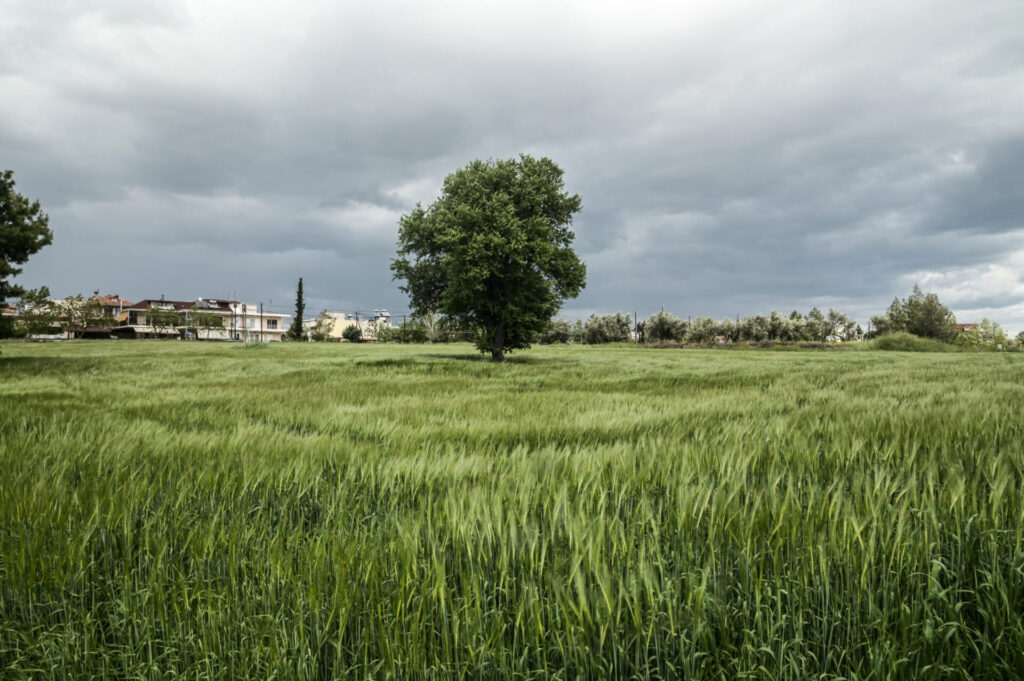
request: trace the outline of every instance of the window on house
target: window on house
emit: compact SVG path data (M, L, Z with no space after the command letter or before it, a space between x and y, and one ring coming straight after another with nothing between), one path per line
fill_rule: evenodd
M138 313L135 311L128 311L128 325L138 325Z
M268 319L267 322L267 328L270 329L277 329L278 327L278 320L276 319Z
M248 318L246 321L246 328L250 329L254 329L255 327L255 321L257 321L253 318Z

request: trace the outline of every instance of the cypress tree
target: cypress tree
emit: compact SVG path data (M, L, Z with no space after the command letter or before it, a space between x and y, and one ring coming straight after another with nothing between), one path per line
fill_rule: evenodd
M305 308L303 294L303 282L300 276L298 283L297 291L296 295L295 312L293 320L286 335L291 340L297 341L304 339L303 320L303 316Z

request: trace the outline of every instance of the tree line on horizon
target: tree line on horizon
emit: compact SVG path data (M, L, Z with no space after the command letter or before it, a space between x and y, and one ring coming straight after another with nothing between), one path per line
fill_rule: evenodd
M827 314L816 307L805 315L795 310L787 316L775 311L766 316L759 314L743 318L717 320L711 317L684 319L663 310L634 325L635 341L642 343L674 343L700 345L716 343L819 343L867 340L900 334L962 346L1006 348L1012 345L1001 325L986 318L964 330L959 330L954 312L941 303L936 293L925 293L916 284L907 299L895 298L885 313L871 317L868 332L847 315L835 309L829 309ZM555 319L536 337L539 344L572 343L594 344L633 341L628 314L591 315L588 320L573 323L563 319ZM1024 343L1024 332L1020 332L1013 341L1018 346Z
M592 344L635 340L646 343L783 342L847 341L902 333L946 343L1007 347L1007 337L999 324L985 319L962 334L952 313L933 293L924 294L917 285L907 299L896 298L884 314L872 317L868 333L839 310L782 313L718 320L708 317L684 320L663 310L642 322L621 313L593 317L573 324L553 317L566 300L576 297L585 285L586 267L572 249L571 217L583 207L580 196L564 192L563 170L550 160L522 155L517 159L473 162L446 177L441 196L425 210L420 206L401 218L397 256L390 266L417 317L396 331L378 327L379 340L416 341L470 340L496 361L503 361L505 351L529 347L531 343L579 342ZM53 325L47 315L87 328L98 306L78 295L54 305L45 302L49 289L26 290L9 282L29 256L53 241L42 207L16 192L11 170L0 175L0 303L20 295L18 307L31 326ZM285 337L297 341L307 336L301 324L305 308L300 277L293 322ZM29 332L23 321L18 329L10 317L1 316L0 337ZM1024 343L1024 331L1015 340Z
M774 311L768 316L760 314L744 318L717 320L711 317L684 319L663 310L635 324L635 341L642 343L679 343L698 344L778 341L783 342L826 342L830 340L853 340L863 337L863 332L859 325L846 315L833 308L826 314L814 307L806 316L795 310L787 316ZM549 327L538 337L538 342L544 344L567 342L594 344L633 341L629 315L617 313L613 315L593 315L586 321L579 320L574 324L562 319L553 320Z

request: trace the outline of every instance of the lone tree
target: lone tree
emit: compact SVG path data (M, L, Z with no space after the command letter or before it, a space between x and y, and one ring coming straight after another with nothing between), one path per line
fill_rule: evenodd
M523 154L518 159L475 161L446 177L440 197L425 211L420 205L401 218L397 255L391 265L395 279L406 281L400 288L409 295L411 308L421 316L436 310L451 320L476 329L476 343L481 352L490 352L494 361L504 361L504 351L528 347L537 333L542 332L565 300L575 298L585 286L585 266L570 247L575 237L570 228L573 215L581 209L581 197L564 193L563 170L548 158L535 159Z
M52 242L52 233L48 226L48 217L42 210L38 201L30 201L15 191L15 184L12 170L0 171L0 305L10 298L19 296L25 291L22 287L11 284L9 279L19 274L22 270L15 265L25 264L30 256ZM10 319L0 317L0 337L8 335L11 330L6 326Z
M362 340L362 329L357 325L348 325L342 332L342 337L346 340L352 343L360 343Z
M295 314L292 322L285 336L294 341L304 340L305 335L303 325L303 316L305 307L303 293L303 282L300 276L298 283L296 295Z

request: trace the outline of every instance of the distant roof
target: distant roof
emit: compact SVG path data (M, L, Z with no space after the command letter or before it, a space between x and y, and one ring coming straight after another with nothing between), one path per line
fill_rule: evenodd
M104 305L122 305L128 307L133 306L133 303L120 297L117 293L109 295L95 296L98 302Z
M230 313L231 309L230 305L236 303L236 301L223 300L217 299L201 299L185 301L150 299L146 299L132 305L129 309L138 310L147 310L153 307L170 306L176 311L190 310L194 307L200 309Z

